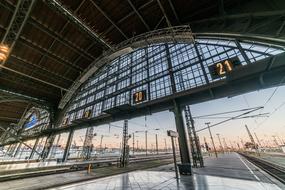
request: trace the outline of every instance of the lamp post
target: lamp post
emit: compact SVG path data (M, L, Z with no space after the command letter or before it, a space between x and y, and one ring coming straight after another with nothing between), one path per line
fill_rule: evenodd
M133 154L134 156L135 148L135 137L134 133L132 133L133 139Z
M145 134L145 141L146 153L146 157L148 154L147 153L148 149L147 142L147 135L148 131L146 129Z
M147 153L148 149L147 142L147 135L148 131L146 130L144 131L135 131L135 133L137 133L144 132L145 134L145 145L146 153L146 157L148 154Z
M166 138L164 138L165 148L165 152L167 152L167 149Z
M220 145L220 147L223 153L224 153L224 151L220 138L220 134L217 133L216 135L217 135Z
M206 122L208 123L204 123L207 125L209 132L212 143L214 150L216 158L218 157L217 154L216 148L214 142L212 134L210 128L210 122Z
M139 150L138 145L139 144L137 139L137 152Z
M157 134L155 134L156 138L156 152L158 155L158 139Z
M135 131L135 133L139 133L144 132L145 134L145 142L146 156L148 155L148 151L147 153L148 149L148 130L144 130L146 131ZM155 134L156 140L156 151L158 155L158 134L157 133ZM149 132L151 130L155 130L156 131L161 130L157 128L155 129L149 129Z

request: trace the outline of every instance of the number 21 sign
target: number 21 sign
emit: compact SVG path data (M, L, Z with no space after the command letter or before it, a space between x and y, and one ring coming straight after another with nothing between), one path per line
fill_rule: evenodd
M220 77L222 77L229 73L233 71L236 67L241 65L241 63L238 57L234 57L226 60L221 61L212 65L208 67L211 75L212 77L212 79L216 79Z

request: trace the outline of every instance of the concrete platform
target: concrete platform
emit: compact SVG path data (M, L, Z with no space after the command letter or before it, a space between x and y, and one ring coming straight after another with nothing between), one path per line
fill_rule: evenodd
M108 162L108 161L117 162L117 161L119 157L100 157L95 160L84 161L80 160L70 160L66 162L56 162L55 160L47 161L42 162L44 161L37 162L33 161L29 163L30 162L12 162L10 163L8 162L4 164L0 164L0 174L7 171L11 172L14 171L18 172L21 170L31 169L36 168L47 168L62 167L71 166L75 164L80 164L99 163L97 164ZM168 153L164 154L159 154L159 156L168 156L172 158L172 154ZM136 155L136 157L130 159L140 158L144 158L145 156L145 154L141 154L143 155ZM157 158L157 157L156 153L155 155L150 155L146 158Z
M45 167L54 166L63 165L62 163L58 163L54 161L49 161L51 162L40 162L24 163L14 163L10 164L0 165L0 172L3 171L17 170L31 168Z
M77 190L82 189L89 190L94 189L99 190L103 189L107 190L112 189L112 190L127 189L151 189L158 190L165 189L174 190L178 189L183 190L189 189L202 190L274 190L281 190L285 188L282 184L280 184L268 175L261 171L236 153L220 155L219 158L209 158L205 159L206 168L194 169L194 176L180 176L180 180L176 180L173 165L167 165L143 171L137 171L113 176L79 183L60 187L53 189L60 190Z

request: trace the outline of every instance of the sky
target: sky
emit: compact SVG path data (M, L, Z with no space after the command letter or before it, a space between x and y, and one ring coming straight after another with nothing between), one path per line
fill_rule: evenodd
M266 144L273 145L273 135L276 136L278 142L281 144L280 140L285 140L285 86L276 87L253 92L229 98L224 98L191 105L191 111L194 118L198 116L231 111L255 107L264 106L264 109L261 109L250 114L250 115L254 115L262 113L269 113L269 117L252 118L232 120L211 128L215 143L218 143L217 133L221 135L222 142L224 137L229 146L231 142L235 147L237 143L241 144L241 139L245 142L250 142L249 138L244 125L247 125L255 139L254 132L257 135L262 144ZM148 130L148 147L150 148L155 146L155 134L158 134L158 140L159 148L165 148L165 140L168 146L170 146L170 140L166 133L167 130L176 130L173 112L165 111L154 114L131 119L128 124L130 134L134 133L135 137L135 146L137 146L137 140L139 147L144 148L145 144L145 135L144 131ZM111 127L108 125L95 126L96 137L92 140L95 147L99 147L101 139L102 137L102 146L111 147L119 147L122 140L122 131L123 121L111 123ZM196 130L204 128L206 122L214 124L225 119L194 119ZM82 130L75 131L73 143L77 145L82 146L86 129L80 129ZM201 143L204 143L204 137L209 144L210 142L209 133L207 129L198 133ZM226 115L218 115L219 117L224 116L235 116L244 112L235 113ZM129 145L132 147L133 140L132 137L129 141ZM60 141L64 143L66 135L62 135L63 137Z

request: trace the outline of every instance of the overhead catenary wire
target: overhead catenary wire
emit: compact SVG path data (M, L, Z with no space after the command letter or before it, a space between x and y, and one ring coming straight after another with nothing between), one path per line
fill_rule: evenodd
M229 121L232 120L237 119L235 118L240 118L240 117L248 114L261 109L263 108L261 105L260 107L250 108L252 109L248 108L250 109L244 109L246 110L250 110L246 112L230 118L219 122L212 125L209 125L209 127L205 127L201 129L195 131L198 132L205 130L209 128L212 128L213 127Z
M197 119L198 118L210 116L221 115L232 113L241 112L251 110L262 107L263 109L263 106L260 106L258 107L247 108L243 109L230 111L217 113L205 115L197 116L193 117L193 119Z
M272 93L267 100L263 106L265 107L271 100L276 93L280 86L285 80L285 75L280 81L279 83Z
M273 115L285 105L285 101L283 102L280 104L278 104L280 105L276 107L273 112L271 112L269 116L259 123L257 125L253 130L256 130L257 129L262 125Z
M261 114L252 115L236 118L237 119L251 118L262 117L269 117L268 114L270 113L263 113ZM229 116L227 117L200 117L195 119L224 119L233 118Z
M277 86L273 91L271 95L269 97L265 102L263 105L264 108L270 101L271 101L273 97L276 93L278 89L279 89L281 85L285 80L285 75L280 81Z

